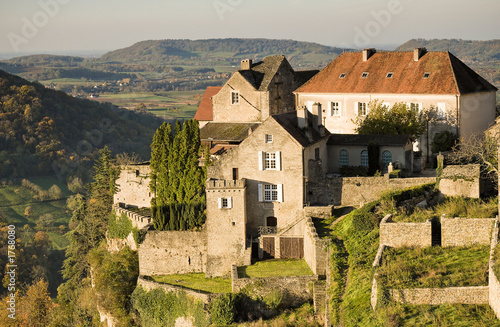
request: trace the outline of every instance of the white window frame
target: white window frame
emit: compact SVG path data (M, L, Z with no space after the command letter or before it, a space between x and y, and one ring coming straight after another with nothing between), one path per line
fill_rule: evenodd
M445 119L446 117L447 112L446 111L446 103L444 102L438 102L437 105L437 117L440 119Z
M369 74L369 72L363 72L361 76L361 78L367 78Z
M271 134L266 134L265 137L265 143L273 143L273 135Z
M259 151L258 160L259 169L260 171L267 170L272 170L281 171L281 151L271 152L269 152Z
M331 103L330 101L330 115L338 117L342 115L341 110L341 102L332 101ZM334 111L335 109L335 113Z
M394 75L394 73L392 72L388 72L386 76L386 78L392 78Z
M259 183L258 186L258 198L259 202L283 202L283 184L275 184L263 183Z
M232 197L220 197L222 198L218 198L218 205L219 209L232 209Z
M368 103L366 102L355 102L355 108L357 117L358 116L367 116L368 114ZM365 111L364 114L361 114L360 112L361 106L363 106Z
M231 105L238 105L240 102L240 95L239 91L233 90L235 91L231 91L231 95L230 102L231 100Z

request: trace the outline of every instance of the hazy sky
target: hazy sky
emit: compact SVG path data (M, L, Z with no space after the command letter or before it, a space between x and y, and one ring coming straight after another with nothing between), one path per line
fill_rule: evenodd
M174 39L181 38L194 39L238 37L291 39L316 42L328 45L362 48L371 45L401 44L412 38L454 38L484 40L500 38L500 0L288 0L99 0L0 0L0 53L18 55L26 53L55 53L80 51L111 50L125 47L139 41L151 39Z

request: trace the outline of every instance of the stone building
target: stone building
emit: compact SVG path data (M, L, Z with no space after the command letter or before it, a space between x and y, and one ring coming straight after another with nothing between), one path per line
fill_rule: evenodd
M133 207L137 208L150 207L151 202L153 195L150 190L149 184L150 182L150 169L149 164L147 161L146 163L126 165L122 166L119 178L117 180L117 190L114 196L114 204L123 207Z
M413 110L430 110L432 113L427 132L417 141L415 150L421 150L425 156L430 152L430 145L435 134L444 130L450 131L461 137L483 132L494 122L497 89L448 51L440 52L427 52L425 48L418 48L411 52L378 52L374 49L366 49L361 52L343 53L306 83L295 91L297 107L306 106L311 112L313 104L320 103L324 114L324 124L332 134L354 134L355 125L353 121L359 116L366 116L370 109L368 104L376 99L388 106L401 102L406 103Z

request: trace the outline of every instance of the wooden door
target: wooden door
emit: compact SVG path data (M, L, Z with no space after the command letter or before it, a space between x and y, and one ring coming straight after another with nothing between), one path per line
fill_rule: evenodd
M304 251L303 238L282 237L280 240L280 257L284 259L287 258L292 258L299 259L304 257Z

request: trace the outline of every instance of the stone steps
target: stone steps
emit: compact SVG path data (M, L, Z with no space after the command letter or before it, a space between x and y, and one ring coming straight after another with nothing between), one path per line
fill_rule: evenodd
M327 294L326 293L326 283L323 281L319 281L314 283L313 292L313 296L314 310L315 314L324 313L324 312L326 305Z

